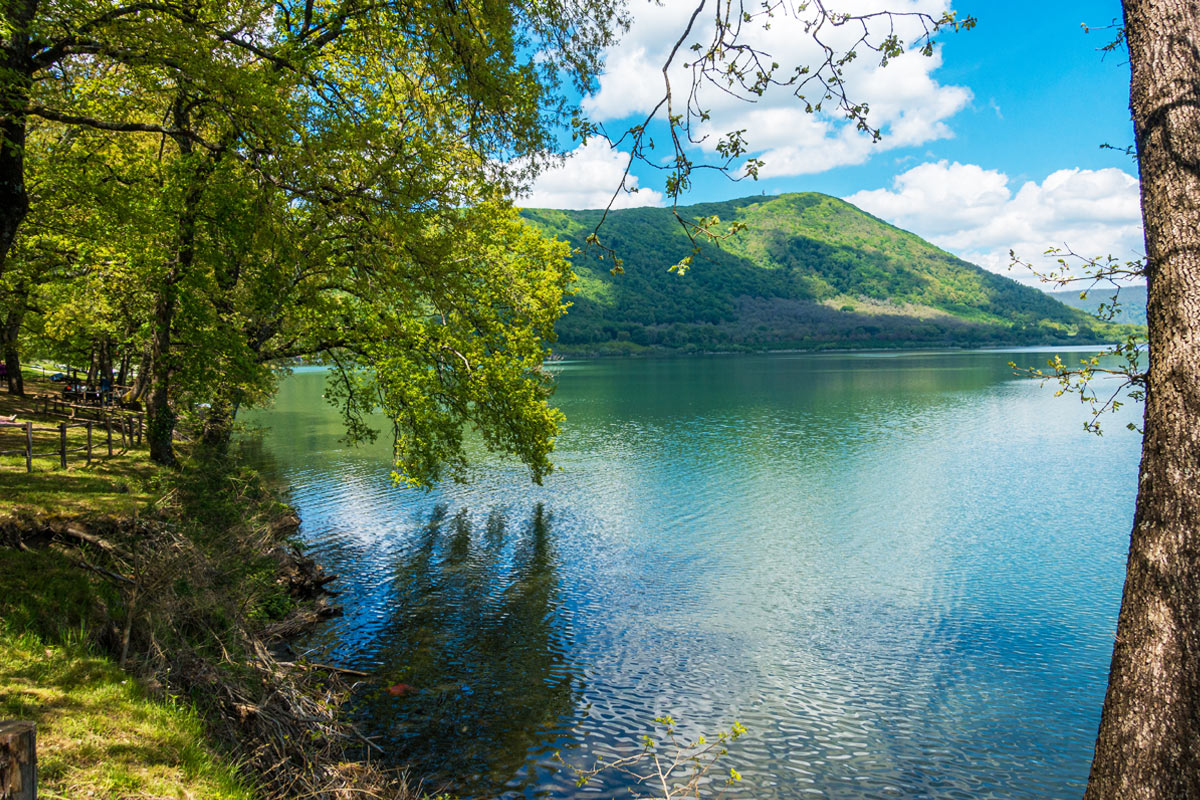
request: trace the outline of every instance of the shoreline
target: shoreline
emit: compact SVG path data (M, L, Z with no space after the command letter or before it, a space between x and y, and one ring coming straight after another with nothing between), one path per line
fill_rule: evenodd
M680 349L658 348L647 348L626 353L555 353L543 363L547 366L560 363L594 360L604 360L630 358L683 358L717 356L820 355L891 353L908 351L933 354L942 353L1009 353L1032 352L1093 352L1114 347L1117 342L1104 341L1093 343L1014 345L991 345L976 347L961 345L904 345L892 347L874 345L858 348L793 348L754 350L703 350L691 351Z
M19 696L40 696L54 687L20 677L25 674L73 674L81 658L98 665L87 674L108 675L70 687L77 694L112 684L127 688L157 715L178 713L197 720L191 751L206 753L224 789L196 797L335 798L347 793L396 798L416 798L402 774L369 763L370 744L341 713L358 675L291 657L289 642L342 611L326 586L336 577L303 553L294 538L301 519L260 486L221 498L223 509L242 518L227 527L189 518L179 493L203 495L210 485L183 486L189 476L178 478L140 514L0 513L0 568L13 575L0 602L0 683ZM42 775L46 793L84 784L96 758L80 755L64 732L84 724L83 737L94 738L101 730L122 729L120 704L69 725L51 709L26 703L9 708L8 714L38 722L49 770ZM148 791L154 767L131 756L129 781ZM152 752L153 746L128 731L130 752ZM73 606L64 599L63 583L72 586ZM126 796L96 789L98 798Z

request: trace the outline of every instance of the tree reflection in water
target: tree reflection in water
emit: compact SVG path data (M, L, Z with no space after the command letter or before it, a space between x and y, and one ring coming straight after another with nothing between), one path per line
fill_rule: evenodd
M463 791L498 791L520 771L533 783L535 769L521 770L529 762L543 761L556 749L565 745L581 685L579 671L569 660L570 629L568 615L560 605L556 555L551 536L551 515L538 503L527 523L514 533L505 511L493 510L477 534L465 509L450 518L444 505L435 508L413 548L397 562L394 583L397 606L386 632L376 641L372 657L385 681L362 690L355 706L365 731L384 746L390 761L412 765L416 773L434 780L455 781ZM397 695L387 689L401 683Z

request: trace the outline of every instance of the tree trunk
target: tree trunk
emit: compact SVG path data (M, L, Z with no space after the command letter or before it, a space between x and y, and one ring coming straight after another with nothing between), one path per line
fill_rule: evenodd
M1196 377L1200 356L1200 135L1200 7L1190 0L1125 0L1124 7L1132 73L1131 100L1139 162L1147 253L1149 356L1142 462L1126 578L1109 681L1085 800L1200 800L1200 380Z
M171 355L171 331L175 312L179 266L178 262L170 269L156 301L152 335L149 377L150 395L147 404L147 434L150 457L156 463L174 467L177 463L173 445L173 438L177 417L170 400Z
M111 338L106 337L100 341L96 382L99 387L111 389L113 384L113 361L112 357L113 345Z
M90 387L95 386L98 364L98 353L99 349L95 340L93 340L89 354L87 371L85 380L85 384Z
M37 788L36 724L32 722L16 721L1 721L0 726L0 798L7 800L36 800Z
M29 200L24 177L24 162L28 97L32 82L30 29L38 7L38 0L2 0L0 8L7 29L0 39L0 65L3 69L3 89L0 93L0 278L4 272L4 265L21 223L28 212Z
M134 383L129 392L121 399L128 404L139 403L144 395L149 385L151 370L152 347L150 343L143 349Z
M213 166L210 161L197 168L191 163L194 149L190 138L180 135L175 140L186 168L191 169L180 207L174 259L168 271L156 302L151 348L150 396L147 404L149 448L151 459L157 463L174 466L178 464L173 447L173 438L177 417L170 400L170 383L173 367L171 340L178 293L178 284L190 272L195 260L198 216L204 178ZM186 131L190 125L189 100L182 95L175 100L172 116L175 128Z
M121 353L118 371L115 383L120 386L127 386L126 382L129 375L129 369L131 365L131 352L126 348L122 348Z
M7 375L6 379L8 392L20 396L24 396L24 390L19 353L18 338L24 314L23 306L25 301L25 297L17 297L21 309L9 309L3 328L3 356Z

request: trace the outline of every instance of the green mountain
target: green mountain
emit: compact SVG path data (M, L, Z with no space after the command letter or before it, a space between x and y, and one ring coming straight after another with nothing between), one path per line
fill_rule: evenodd
M586 241L603 212L526 209L521 213L530 223L580 249L573 262L578 277L572 307L558 325L558 351L566 353L619 353L651 348L697 350L936 346L974 346L1111 341L1116 330L1042 292L972 265L835 197L807 192L680 207L684 219L718 216L723 223L746 222L747 229L718 245L703 244L687 275L672 274L667 268L691 254L693 246L670 209L646 208L610 211L600 231L601 240L624 260L624 275L611 275L612 259Z
M1119 292L1111 288L1098 288L1087 291L1084 298L1080 298L1081 290L1073 289L1050 292L1051 296L1067 305L1083 310L1091 314L1097 313L1103 303L1107 312L1116 300L1116 310L1112 317L1114 322L1138 325L1147 325L1146 313L1147 293L1146 286L1131 285L1122 287Z

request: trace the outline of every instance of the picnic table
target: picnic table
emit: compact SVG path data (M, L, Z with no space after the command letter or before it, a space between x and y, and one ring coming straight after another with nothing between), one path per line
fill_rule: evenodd
M111 387L93 387L85 384L69 382L63 385L62 394L64 400L75 400L88 405L111 405L113 401L113 391Z

